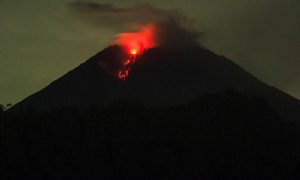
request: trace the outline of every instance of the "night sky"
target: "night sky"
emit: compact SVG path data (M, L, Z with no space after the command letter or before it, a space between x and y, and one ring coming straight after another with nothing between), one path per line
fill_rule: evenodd
M228 0L224 1L218 0L111 0L80 1L54 0L32 0L22 1L0 0L0 21L1 25L0 32L0 103L14 103L39 90L89 58L113 42L115 34L131 31L134 25L156 20L170 16L179 16L185 20L188 27L199 32L198 42L210 50L228 57L261 80L284 91L293 96L300 98L300 9L300 0Z

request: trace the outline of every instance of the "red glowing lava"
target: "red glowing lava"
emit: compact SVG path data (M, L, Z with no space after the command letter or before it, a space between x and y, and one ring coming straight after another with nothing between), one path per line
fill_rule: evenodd
M133 48L135 49L131 49L130 52L132 55L136 55L137 53L137 49Z
M147 49L155 47L154 33L155 27L154 29L154 25L150 24L141 28L139 32L131 33L122 33L117 35L117 40L114 42L118 45L122 46L128 54L128 58L124 59L121 69L118 71L117 75L119 79L125 80L129 74L130 69L132 65L141 54Z

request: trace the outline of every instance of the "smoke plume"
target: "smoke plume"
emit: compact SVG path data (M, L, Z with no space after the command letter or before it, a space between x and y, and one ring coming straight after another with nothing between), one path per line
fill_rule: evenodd
M111 4L103 4L87 2L75 2L70 4L70 6L74 11L82 20L90 25L102 28L121 29L125 31L116 35L116 40L117 44L123 44L126 38L132 39L136 38L149 48L157 46L162 47L184 47L199 46L196 40L200 33L193 29L191 21L184 15L181 12L172 10L164 10L145 4L128 7L116 7Z

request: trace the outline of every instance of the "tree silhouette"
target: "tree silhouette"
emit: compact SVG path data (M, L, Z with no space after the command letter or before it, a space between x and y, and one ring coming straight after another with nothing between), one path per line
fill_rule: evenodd
M12 107L12 103L8 103L7 105L6 103L6 107L7 109L11 107Z
M10 108L11 106L12 108L12 104L10 103L6 104L7 105L0 104L0 111L3 112Z
M4 112L5 110L5 106L2 104L0 104L0 112Z

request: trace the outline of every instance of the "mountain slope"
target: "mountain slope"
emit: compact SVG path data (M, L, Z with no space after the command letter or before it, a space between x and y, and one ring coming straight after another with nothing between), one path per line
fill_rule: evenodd
M250 95L264 97L274 106L281 115L284 120L296 122L300 122L300 102L294 98L276 89L261 82L234 63L222 56L219 56L207 50L199 48L173 49L156 48L148 50L145 54L140 57L132 67L128 77L125 81L119 79L112 75L118 67L124 51L119 46L112 46L107 48L76 68L52 83L47 87L25 99L11 108L11 111L32 108L45 110L55 107L72 106L87 107L91 105L97 105L106 106L114 102L119 99L124 99L131 100L137 98L147 105L162 105L187 103L192 101L204 93L221 93L229 89L243 92Z

